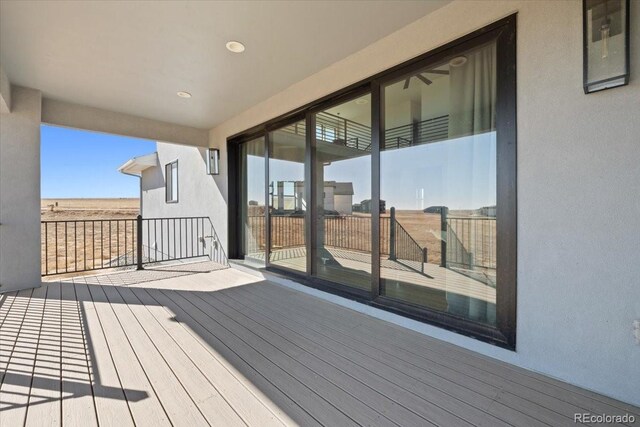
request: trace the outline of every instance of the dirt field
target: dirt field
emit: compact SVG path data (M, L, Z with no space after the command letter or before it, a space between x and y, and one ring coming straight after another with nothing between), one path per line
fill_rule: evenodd
M135 218L139 212L139 199L127 198L117 199L42 199L41 204L41 221L72 221L70 222L46 222L41 225L42 243L42 271L52 273L59 272L84 270L107 265L113 259L127 255L127 259L123 258L121 264L134 262L130 255L134 252L135 232Z
M450 220L450 225L454 234L449 233L451 248L457 250L456 255L465 255L457 252L473 252L476 256L476 262L487 265L495 261L495 221ZM369 215L358 214L351 216L337 218L327 217L325 221L325 245L364 252L371 252L371 221ZM426 214L420 211L396 211L396 220L421 248L427 248L429 263L439 264L441 260L441 222L440 214ZM304 218L288 216L272 216L272 243L274 249L304 245ZM256 216L250 217L250 232L255 238L248 247L249 252L264 251L264 216L257 216L265 212L257 212ZM390 216L388 212L381 216L380 226L381 255L389 255L389 232ZM399 240L401 231L397 231Z
M42 224L42 271L55 272L57 262L58 272L82 270L109 264L111 260L118 258L129 263L134 263L129 257L134 252L135 232L135 218L139 211L139 199L42 199L42 221L73 221ZM477 265L492 265L495 261L495 220L486 221L450 220L449 251L456 249L450 261L466 263L470 252L474 254ZM325 245L364 252L371 252L371 216L364 214L357 215L339 218L327 217L325 223ZM439 264L441 259L440 214L426 214L420 211L396 211L396 218L398 222L421 248L427 248L429 263ZM273 248L280 248L304 245L304 218L287 216L273 217L272 222ZM251 212L250 232L256 237L248 252L264 251L264 216L264 208L255 207ZM389 252L389 212L381 217L381 253L386 256ZM126 253L127 259L121 259Z
M99 219L114 219L135 218L139 212L139 198L115 198L111 199L41 199L41 215L43 221L50 220L77 220L98 218Z

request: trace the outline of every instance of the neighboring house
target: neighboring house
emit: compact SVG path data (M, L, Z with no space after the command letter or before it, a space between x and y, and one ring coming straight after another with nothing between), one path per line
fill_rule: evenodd
M216 186L213 176L206 174L205 149L183 145L156 142L157 152L130 159L117 169L121 172L130 175L138 176L140 181L141 216L146 217L213 216L217 213L214 208L215 204L215 190Z
M497 207L495 206L486 206L476 210L476 214L480 216L487 217L496 217L497 211Z
M333 188L333 208L328 207L328 203L325 197L325 209L338 211L342 215L351 215L353 212L353 182L334 182L332 181L329 186ZM327 187L327 183L325 183L325 188Z
M352 207L354 191L352 182L341 182L329 181L325 183L325 210L334 210L343 215L351 215L353 211Z
M129 160L118 168L118 171L124 174L134 176L140 178L140 213L142 214L144 210L144 194L143 188L144 188L142 175L145 175L145 171L159 166L157 151L149 154L135 157ZM148 171L146 175L148 177Z

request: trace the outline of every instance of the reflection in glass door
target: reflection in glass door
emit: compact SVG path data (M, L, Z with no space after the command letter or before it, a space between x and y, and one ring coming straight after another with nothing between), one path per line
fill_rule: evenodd
M315 114L316 164L314 181L317 197L315 225L316 231L316 247L315 272L316 276L337 283L367 290L371 289L371 142L371 95L366 95Z
M301 121L269 133L269 170L268 199L270 223L270 253L269 258L270 264L295 270L306 272L306 260L305 233L307 204L305 192L305 151L306 141L305 122Z
M516 184L516 65L515 14L442 47L260 125L229 141L231 167L238 165L239 144L259 134L265 136L263 145L253 150L246 144L239 164L241 185L230 180L230 196L244 205L239 209L230 205L230 225L240 233L238 222L244 226L242 240L230 238L230 254L235 257L242 243L245 257L265 258L266 267L281 270L308 285L408 315L515 349L517 260ZM250 196L254 183L264 196ZM263 168L252 166L252 155L260 159ZM263 231L251 224L251 218L265 226ZM237 193L243 185L242 201Z
M444 62L420 69L384 87L384 110L385 136L381 143L380 164L380 185L382 212L380 216L381 263L380 270L382 295L405 302L489 325L496 325L496 131L496 44L493 42L451 58Z
M240 208L241 224L241 250L246 262L253 262L264 266L265 262L266 221L265 194L265 139L261 137L241 144L240 149L240 184L241 204Z

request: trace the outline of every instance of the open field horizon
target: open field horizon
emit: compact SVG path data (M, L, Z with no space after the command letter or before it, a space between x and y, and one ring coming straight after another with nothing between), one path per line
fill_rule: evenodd
M102 265L125 251L132 251L135 234L133 221L139 213L140 202L138 198L49 198L41 200L41 221L71 221L67 223L50 224L42 229L43 253L43 271L52 269L63 255L74 254L70 268L75 270L77 263L92 265L96 261ZM454 233L448 237L455 246L464 260L467 252L472 252L481 265L491 265L495 257L495 220L467 221L454 220L449 225ZM419 250L427 248L428 262L438 264L441 260L441 215L409 210L397 210L396 217L398 223L415 243ZM325 244L330 247L346 248L363 252L371 252L371 229L370 214L358 214L339 218L325 218ZM304 218L285 216L274 216L271 223L274 249L304 245ZM263 210L250 217L249 225L252 235L249 252L264 251L265 238ZM381 214L381 253L389 254L389 212ZM98 254L93 252L93 247L107 244L114 249ZM104 222L108 228L111 223L112 228L100 229ZM120 248L119 241L128 248ZM87 244L90 250L85 252Z
M72 220L95 219L125 219L134 218L139 214L140 198L43 198L41 201L41 218L43 221L50 220Z
M106 264L119 255L132 252L135 233L133 220L139 213L139 198L42 198L41 203L41 221L72 221L68 223L57 223L41 226L42 240L42 271L46 272L83 270ZM119 222L107 221L103 224L101 220L116 220Z

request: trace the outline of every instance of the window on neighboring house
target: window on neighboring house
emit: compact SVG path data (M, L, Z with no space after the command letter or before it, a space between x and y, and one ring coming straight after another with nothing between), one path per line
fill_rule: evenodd
M178 203L178 162L177 160L173 162L165 165L165 194L167 203Z

